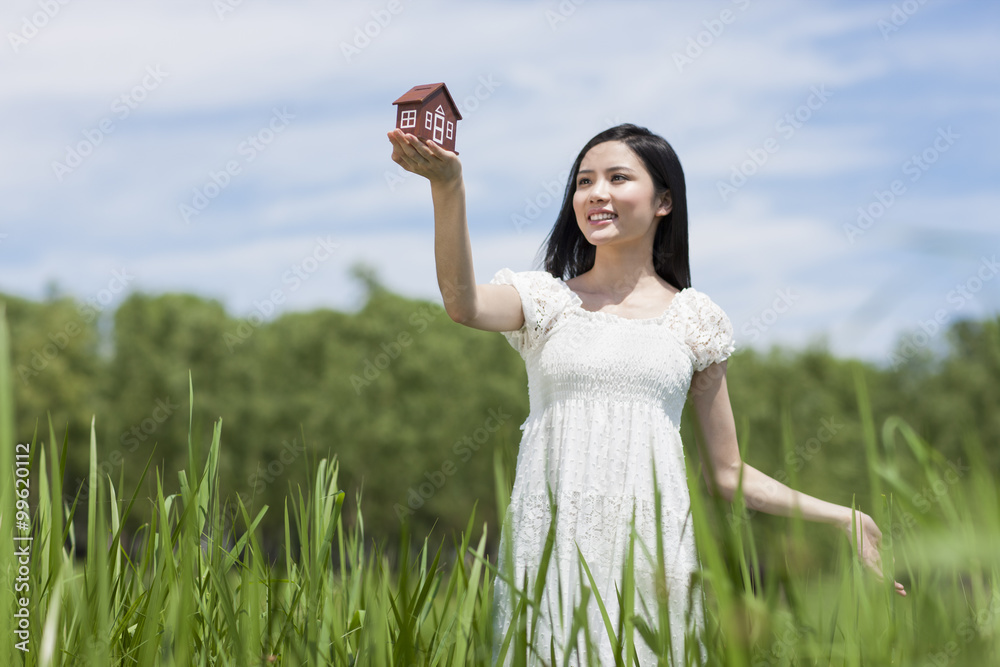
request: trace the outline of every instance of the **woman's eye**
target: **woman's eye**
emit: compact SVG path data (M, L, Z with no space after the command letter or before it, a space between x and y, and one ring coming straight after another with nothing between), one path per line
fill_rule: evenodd
M589 183L589 179L585 178L583 178L578 181L578 186L587 184Z
M623 179L621 180L626 180L623 174L615 174L612 178L612 180L619 178Z

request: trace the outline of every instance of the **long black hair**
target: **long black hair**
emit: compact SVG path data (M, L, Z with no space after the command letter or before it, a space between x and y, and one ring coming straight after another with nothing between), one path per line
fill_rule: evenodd
M672 210L659 221L653 243L653 264L658 275L679 290L691 286L688 241L688 220L685 182L682 167L674 150L666 140L645 128L630 124L620 124L596 135L583 147L572 166L561 209L554 225L545 242L546 249L544 263L545 270L558 279L570 279L593 268L596 254L595 246L589 243L578 226L573 206L579 168L586 153L595 145L609 141L621 141L639 157L652 178L657 195L671 191Z

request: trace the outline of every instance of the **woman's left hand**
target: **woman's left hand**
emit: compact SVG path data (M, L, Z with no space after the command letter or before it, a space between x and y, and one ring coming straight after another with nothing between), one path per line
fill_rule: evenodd
M879 547L882 537L882 533L871 516L859 511L855 511L853 523L849 515L845 526L842 526L848 539L851 541L852 523L856 529L857 533L856 541L858 554L865 566L873 570L881 581L883 574ZM894 581L895 591L902 596L906 596L906 591L901 583Z

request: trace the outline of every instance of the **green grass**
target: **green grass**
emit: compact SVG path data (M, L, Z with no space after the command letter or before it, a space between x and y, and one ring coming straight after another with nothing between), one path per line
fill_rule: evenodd
M402 524L398 559L366 545L360 501L353 521L345 522L337 459L313 461L310 486L292 491L282 507L251 509L220 494L218 463L224 438L221 420L204 454L189 435L187 470L178 471L179 493L165 494L164 472L145 467L142 479L152 476L157 492L155 498L120 497L121 482L98 476L96 437L91 427L89 490L86 506L64 503L62 483L67 447L85 445L57 439L52 424L31 442L32 537L27 590L14 594L18 579L14 517L12 393L8 331L0 312L0 547L0 614L15 621L0 637L0 659L14 665L490 665L492 656L491 605L494 578L502 575L486 552L486 523L477 524L475 507L453 549L462 556L451 563L425 539L412 562L408 527ZM968 468L960 474L902 421L892 416L876 427L860 374L857 389L868 483L880 506L866 509L884 529L884 562L895 562L895 576L908 584L906 599L891 593L891 577L880 582L858 564L846 539L841 541L833 569L814 567L806 526L790 518L782 563L771 562L762 583L750 586L761 554L740 496L730 506L700 492L697 470L689 471L693 515L702 567L697 576L705 591L702 637L708 662L690 645L688 664L757 667L791 665L1000 665L1000 514L995 477L985 464L984 445L969 433L964 452ZM569 611L585 642L592 636L617 648L620 666L631 664L635 646L645 642L668 655L669 620L662 600L655 624L627 615L619 627L586 628L586 616ZM550 530L538 581L517 599L519 613L506 636L497 640L515 664L528 664L537 617L527 612L538 606L555 531ZM261 546L259 525L266 512L280 512L284 522L283 557L273 564ZM121 543L122 526L137 503L153 503L151 519L141 527L134 557ZM28 595L29 652L16 648L16 597ZM582 599L594 598L603 611L607 605L594 590L589 565L581 561ZM75 516L86 516L86 559L76 560ZM507 501L506 474L497 458L496 481L501 517ZM631 566L621 576L621 599L627 608L633 598ZM541 657L546 664L569 664L569 656L549 649ZM662 543L654 549L662 564Z

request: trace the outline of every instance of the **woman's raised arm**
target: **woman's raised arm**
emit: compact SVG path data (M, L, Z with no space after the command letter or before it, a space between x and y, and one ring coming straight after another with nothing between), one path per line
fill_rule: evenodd
M473 328L492 331L511 331L520 329L524 322L521 300L516 289L510 285L476 284L466 214L465 193L460 162L456 154L429 141L423 142L415 136L396 129L387 134L393 146L392 160L408 171L426 177L431 185L435 222L435 256L438 282L446 311L454 321Z

